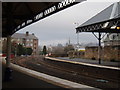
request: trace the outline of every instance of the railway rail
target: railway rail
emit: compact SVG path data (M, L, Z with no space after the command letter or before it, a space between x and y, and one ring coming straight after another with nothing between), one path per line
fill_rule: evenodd
M119 79L120 79L119 76L119 70L113 69L104 68L104 70L102 67L102 69L98 67L97 68L89 66L79 65L81 64L70 63L62 61L48 59L49 58L44 59L43 57L35 57L31 58L27 57L28 58L22 58L19 60L13 60L12 62L24 67L40 72L57 77L64 79L65 79L82 84L83 84L87 85L105 90L108 89L112 89L110 88L114 89L119 88L119 82L120 84Z

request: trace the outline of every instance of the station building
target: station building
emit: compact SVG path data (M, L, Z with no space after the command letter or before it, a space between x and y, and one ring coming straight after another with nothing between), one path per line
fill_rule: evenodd
M101 59L103 60L116 61L120 61L120 34L114 33L110 34L109 33L103 41L104 43L104 46L101 47ZM98 46L89 46L85 48L85 58L92 59L98 59Z
M13 34L11 38L12 38L11 41L12 42L16 43L14 44L20 44L24 46L22 47L31 48L32 48L33 52L32 55L38 55L38 38L33 34L35 33L29 34L29 32L25 32L27 33L17 33ZM6 47L7 39L6 38L2 38L1 40L3 45L2 46L3 48L2 49L7 49L3 47ZM6 51L7 50L5 50L5 51Z

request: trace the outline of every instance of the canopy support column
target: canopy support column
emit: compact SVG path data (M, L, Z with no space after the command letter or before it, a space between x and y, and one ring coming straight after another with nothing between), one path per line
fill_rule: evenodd
M93 32L92 32L94 36L98 39L99 43L98 50L98 56L99 64L101 64L101 58L102 54L101 49L102 51L101 43L101 39L103 39L107 34L108 33L103 34L100 32L98 32L98 36Z
M94 36L98 39L99 43L98 50L98 60L99 62L97 63L101 64L101 39L104 37L100 37L103 35L99 32L98 33L98 37L96 36L94 32L92 32Z
M98 52L98 56L99 64L101 64L101 33L99 31L99 36L98 37L99 43Z
M10 65L11 51L11 36L9 36L11 35L7 36L7 49L6 62L6 66L5 70L4 81L8 81L12 80L12 70L10 69Z
M7 36L7 50L6 63L6 67L10 67L10 62L11 50L11 36L9 36L11 35Z
M9 81L12 80L12 71L10 67L10 63L11 53L11 35L10 33L7 37L7 50L6 61L6 65L4 79L5 81ZM8 3L7 5L7 9L6 10L8 14L7 15L7 31L10 32L13 28L12 24L13 26L13 21L12 8L12 3Z

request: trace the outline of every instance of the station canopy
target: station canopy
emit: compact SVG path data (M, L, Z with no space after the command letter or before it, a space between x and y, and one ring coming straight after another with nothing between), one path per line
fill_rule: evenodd
M77 26L76 31L77 33L82 32L94 32L109 33L120 33L120 2L117 2L113 4L108 7L93 17L78 27Z
M86 0L79 0L79 2L75 2L75 0L63 0L65 1L57 2L2 2L2 37L7 37L9 35L15 34L14 33L22 28L23 28L35 22L48 16L53 14L66 8L76 4L80 2L85 1Z

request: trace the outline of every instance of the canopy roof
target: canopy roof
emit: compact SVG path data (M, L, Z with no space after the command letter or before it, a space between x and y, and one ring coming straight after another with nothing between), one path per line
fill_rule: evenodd
M78 27L76 28L76 32L99 32L114 33L120 33L120 29L117 29L118 26L120 26L120 2L116 2L118 3L115 3L111 5L105 9L101 12L99 13L95 16L90 19Z
M46 17L55 13L68 7L78 3L79 2L75 2L75 0L64 0L66 1L58 2L2 2L2 37L6 37L6 36L14 34L14 33L22 28L31 24L37 21ZM80 2L84 1L86 0L80 0Z

